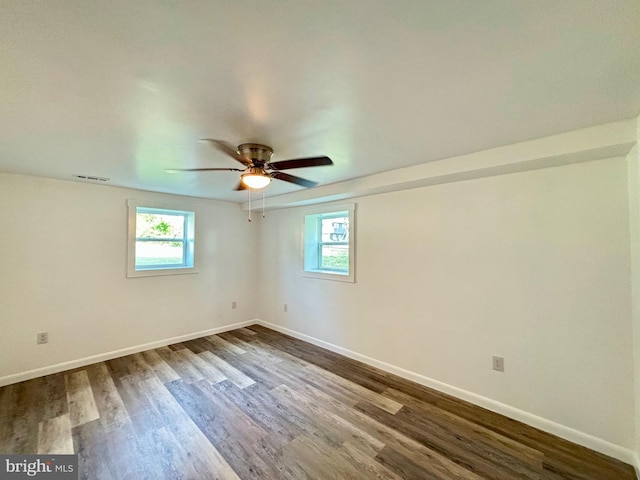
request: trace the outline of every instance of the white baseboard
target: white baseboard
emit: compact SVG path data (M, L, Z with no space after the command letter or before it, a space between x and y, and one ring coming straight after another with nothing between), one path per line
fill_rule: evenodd
M207 330L174 337L104 353L27 371L0 377L0 386L8 385L43 376L81 367L95 363L104 361L164 346L207 336L255 324L257 320L249 320Z
M326 349L407 379L474 404L544 431L635 466L637 473L640 467L639 459L633 451L610 442L547 419L477 394L375 359L284 327L258 319L256 323ZM640 480L640 473L636 474Z

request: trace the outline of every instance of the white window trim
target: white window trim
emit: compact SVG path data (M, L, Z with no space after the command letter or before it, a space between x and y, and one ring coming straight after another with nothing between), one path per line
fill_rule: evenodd
M305 209L302 216L301 239L301 245L302 249L301 256L302 261L301 274L303 277L355 283L355 255L356 233L356 217L355 219L356 204L342 204L340 205L329 205L317 206L311 209ZM305 270L306 232L306 217L309 215L328 214L347 211L349 215L349 273L327 270Z
M133 199L127 199L128 215L127 238L128 245L127 254L127 278L134 278L172 275L191 274L195 274L199 273L197 266L198 264L198 250L194 249L194 263L193 267L172 267L136 270L135 265L136 229L136 212L138 207L183 212L187 211L192 212L197 216L197 209L194 205L186 204L181 202L169 203L163 202ZM195 238L198 232L194 230L193 234L195 247Z

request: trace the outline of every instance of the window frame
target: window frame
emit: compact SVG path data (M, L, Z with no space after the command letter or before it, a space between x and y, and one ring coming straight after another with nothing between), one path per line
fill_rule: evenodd
M305 210L302 219L302 276L306 277L355 283L355 243L356 239L355 218L356 204L343 204L318 207ZM344 245L348 245L348 253L349 261L348 272L329 268L321 268L323 245ZM346 211L348 221L348 241L322 242L322 220L344 216ZM315 222L315 226L310 223Z
M127 203L128 209L128 222L127 233L128 241L127 264L127 277L131 278L199 273L197 269L195 242L196 232L196 209L191 205L175 203L169 204L152 201L129 199ZM183 229L183 237L179 239L170 238L166 239L139 239L136 234L137 218L137 213L151 213L173 215L183 215L185 222ZM136 244L138 240L147 241L183 241L183 262L179 264L172 264L164 265L160 264L141 267L136 267Z

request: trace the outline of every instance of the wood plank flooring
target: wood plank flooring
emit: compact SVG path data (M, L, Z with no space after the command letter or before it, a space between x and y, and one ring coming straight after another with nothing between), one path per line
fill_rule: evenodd
M81 479L149 479L459 479L480 480L541 479L558 480L635 479L633 467L486 410L263 327L258 325L210 336L0 388L0 453L78 453Z

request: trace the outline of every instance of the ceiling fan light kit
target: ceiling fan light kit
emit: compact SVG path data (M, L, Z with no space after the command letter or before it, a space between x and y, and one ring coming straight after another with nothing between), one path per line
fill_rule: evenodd
M249 172L241 175L241 179L243 184L252 189L261 189L267 186L271 181L271 177L265 175L261 173L257 173Z
M273 178L308 188L315 186L316 182L292 175L281 171L290 169L333 165L332 160L327 156L301 158L274 162L270 161L273 151L271 147L265 145L253 143L243 143L236 148L227 142L214 139L202 139L202 141L209 143L219 150L243 165L245 169L227 168L209 168L175 169L170 170L171 172L184 171L237 171L242 172L240 181L235 190L256 189L266 188Z

